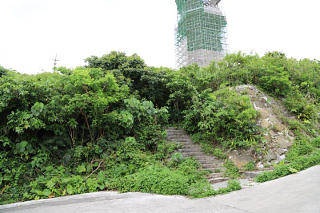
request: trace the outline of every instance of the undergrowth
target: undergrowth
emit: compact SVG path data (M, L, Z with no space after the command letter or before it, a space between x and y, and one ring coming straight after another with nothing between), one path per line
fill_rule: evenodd
M54 73L43 73L35 75L26 75L0 67L0 204L36 199L55 197L104 190L136 191L165 194L178 194L193 197L204 197L240 189L239 183L231 180L227 188L215 191L210 186L203 172L199 171L197 163L178 154L171 155L178 147L174 144L170 144L165 141L164 127L174 123L184 127L206 152L214 155L221 159L226 159L225 150L240 149L259 149L262 143L263 132L256 123L258 115L246 94L239 95L232 88L238 85L247 84L255 85L270 95L283 101L286 108L297 119L287 120L289 128L295 133L296 140L288 154L286 160L275 166L274 171L264 173L257 177L257 181L261 182L291 174L320 163L319 115L320 109L320 65L318 61L305 59L299 60L292 59L279 52L271 52L262 57L245 55L241 53L228 55L222 60L203 68L193 65L174 70L167 68L148 67L140 57L135 54L131 56L118 52L112 52L101 57L92 56L86 59L86 65L75 69L57 68ZM226 176L233 178L239 177L239 170L226 160ZM247 170L251 170L253 165L247 165Z

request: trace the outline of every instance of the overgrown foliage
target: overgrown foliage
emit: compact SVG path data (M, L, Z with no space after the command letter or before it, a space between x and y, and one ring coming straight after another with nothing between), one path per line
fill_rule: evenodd
M257 113L253 107L248 96L243 96L239 95L234 91L229 88L226 88L215 91L213 94L210 90L205 90L197 97L193 97L193 104L190 109L185 111L186 114L184 124L185 129L191 133L196 134L200 134L201 140L211 141L215 144L222 144L225 148L250 147L257 143L259 139L259 129L256 124Z
M75 69L59 68L53 73L45 73L34 75L24 75L0 67L0 204L33 199L47 198L103 190L137 191L167 194L176 194L200 197L213 195L239 189L239 183L231 181L228 188L216 191L211 188L203 172L199 171L199 165L193 160L184 158L178 153L171 156L178 146L166 142L164 128L168 123L181 125L199 141L204 149L222 159L226 158L222 150L253 147L260 146L262 130L257 127L255 121L258 115L251 104L248 96L236 93L232 88L242 84L253 84L276 98L282 100L289 111L298 119L287 123L298 137L285 162L276 167L274 172L264 174L258 177L258 181L265 181L295 172L319 163L319 135L320 65L318 61L305 59L299 61L287 58L284 54L276 52L269 53L262 57L245 55L241 53L228 55L220 63L213 62L209 67L203 68L193 65L177 70L162 68L147 67L142 59L136 55L128 56L118 51L99 57L93 56L86 59L87 65ZM239 175L238 169L226 161L227 170L226 175L234 178ZM252 165L248 165L248 170L252 169Z

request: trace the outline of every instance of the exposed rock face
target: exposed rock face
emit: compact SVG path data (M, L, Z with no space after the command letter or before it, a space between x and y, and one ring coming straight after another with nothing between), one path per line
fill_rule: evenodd
M256 160L252 151L253 150L234 150L228 153L229 159L229 160L233 161L233 162L238 168L242 168L247 164L250 162L255 162Z
M285 155L289 148L292 144L294 140L293 134L288 128L281 120L281 116L288 116L289 114L279 102L268 96L260 91L256 87L249 85L242 85L235 88L236 92L243 94L247 94L250 98L251 102L255 109L259 114L259 116L257 120L257 124L262 127L265 131L264 136L266 142L264 149L267 152L264 158L268 163L274 162L278 162L284 159ZM241 153L241 157L245 158L244 153Z

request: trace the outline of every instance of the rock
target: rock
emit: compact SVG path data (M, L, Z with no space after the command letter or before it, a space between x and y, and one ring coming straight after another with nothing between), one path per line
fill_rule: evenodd
M275 150L271 150L267 153L266 158L266 160L269 162L273 160L276 160L277 158L277 154L273 151Z
M252 104L257 112L259 112L259 116L257 119L257 124L265 130L263 134L264 139L266 142L263 148L268 153L261 159L262 163L265 159L268 162L274 161L278 161L281 159L280 156L284 155L292 144L294 140L294 135L289 129L287 125L282 122L280 115L284 115L289 119L296 119L289 117L290 113L285 109L279 101L275 100L257 89L255 86L249 85L243 85L235 87L235 90L241 94L247 94L250 98ZM233 156L232 158L234 162L238 165L243 165L241 158L237 156ZM256 157L254 157L260 159L260 156Z
M255 160L253 157L252 150L243 150L239 151L235 150L230 153L229 154L229 158L238 168L242 168L247 164L252 161L256 161Z
M262 169L264 168L264 166L262 162L260 162L257 164L257 168Z
M280 154L281 155L287 153L289 151L286 149L280 149L279 155Z
M284 160L286 157L285 153L284 155L282 155L279 157L280 161Z
M261 127L266 129L269 128L270 124L268 119L265 119L261 121L260 125Z

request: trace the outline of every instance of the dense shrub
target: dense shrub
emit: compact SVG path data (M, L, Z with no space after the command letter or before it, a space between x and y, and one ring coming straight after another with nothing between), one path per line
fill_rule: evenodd
M213 141L217 143L221 143L224 147L229 147L233 148L240 147L249 147L258 142L260 133L255 121L257 117L257 113L253 108L248 96L238 95L236 92L229 88L225 88L212 93L208 90L203 91L199 96L193 98L193 104L190 110L185 110L185 120L184 125L185 129L191 133L200 133L207 140Z
M124 178L120 179L114 183L114 188L119 189L123 192L133 191L137 191L151 193L157 193L173 195L173 194L186 195L188 194L188 177L181 172L177 171L173 171L160 165L153 165L146 168L136 173L129 176L125 176Z
M281 164L277 165L273 171L264 172L256 177L256 181L259 182L263 182L268 181L291 174L295 173L307 168L320 164L320 154L319 150L317 151L316 151L310 155L304 156L299 156L293 160L293 161L288 164Z
M320 136L316 138L315 137L312 141L311 139L311 144L316 147L319 148L320 148Z
M103 186L94 189L94 179L84 177L94 171L94 178L106 165L106 155L118 152L119 160L131 162L129 170L135 171L141 167L145 167L145 157L158 150L157 144L163 144L164 133L161 126L168 121L168 114L166 108L156 109L151 101L140 100L129 92L129 87L125 84L119 85L116 78L110 73L105 72L97 68L78 68L74 70L60 68L61 73L46 73L32 76L16 74L4 76L0 79L0 143L1 149L0 164L1 202L10 202L10 199L17 200L40 198L44 197L86 192L97 190ZM52 176L61 176L57 181L57 191L48 193L50 189L45 187L45 182L50 181ZM71 176L70 181L82 179L86 186L79 189L80 185L70 185L63 177ZM75 174L75 168L83 164L88 167L83 174ZM62 166L66 167L66 174L54 175ZM132 143L136 145L134 150L130 148ZM46 172L48 168L53 168L51 173ZM167 157L165 153L161 157ZM63 192L68 188L69 192Z
M113 51L111 53L103 55L102 57L93 56L89 57L85 60L87 64L87 67L94 68L100 68L105 71L116 70L116 69L137 68L143 68L146 66L143 59L140 58L137 54L133 54L132 56L127 57L125 53L121 52Z
M206 152L225 160L224 148L230 149L256 147L261 141L261 131L255 123L258 115L251 104L248 96L236 93L232 88L241 84L252 84L278 99L283 101L289 112L296 116L297 120L288 120L288 125L298 137L288 154L286 160L279 164L273 172L264 173L258 177L258 181L266 181L302 170L319 163L320 79L320 63L315 60L298 60L287 58L283 53L271 52L262 57L245 55L241 53L229 55L219 62L214 62L208 67L201 68L195 64L176 70L148 67L138 55L127 56L120 52L112 52L101 57L93 56L86 59L87 66L74 69L59 68L53 73L45 73L34 75L24 75L0 67L0 204L5 203L111 189L115 190L152 192L167 194L180 194L195 197L208 196L239 189L239 182L230 182L228 188L214 191L204 177L205 173L198 171L199 165L193 160L183 158L179 153L171 156L178 145L166 143L164 128L170 122L184 127ZM239 175L239 169L227 162L226 175L235 178ZM252 169L252 165L248 165L248 169Z
M8 71L8 70L1 66L0 67L0 78L5 75L7 75Z
M291 161L295 159L300 156L307 155L311 153L312 153L313 149L312 145L310 143L307 139L296 139L296 140L292 146L289 152L287 153L286 158L287 161Z

